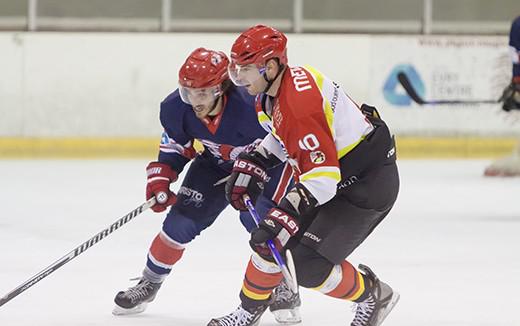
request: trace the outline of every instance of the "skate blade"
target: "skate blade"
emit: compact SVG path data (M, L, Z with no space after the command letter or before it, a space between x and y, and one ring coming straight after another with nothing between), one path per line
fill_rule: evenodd
M146 310L147 305L146 301L132 308L129 308L129 309L121 307L117 305L113 308L112 314L117 316L130 315L141 313Z
M379 316L378 321L376 325L381 325L385 319L388 315L393 309L398 302L400 298L400 294L396 292L394 292L392 296L391 300L384 310Z
M283 309L277 310L272 312L277 322L281 324L296 324L302 322L301 317L298 306L297 308L289 309Z

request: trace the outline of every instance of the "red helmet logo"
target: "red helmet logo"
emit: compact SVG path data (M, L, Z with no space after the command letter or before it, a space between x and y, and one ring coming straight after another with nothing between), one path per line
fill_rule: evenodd
M229 60L223 52L210 50L203 48L197 48L189 55L185 62L181 67L179 71L179 84L185 87L196 88L203 88L210 87L222 84L222 82L228 79L227 67L229 64Z
M248 29L241 34L234 43L231 50L231 60L236 64L240 65L255 64L258 66L264 65L266 61L272 58L279 58L280 64L287 65L287 51L286 47L287 43L287 38L283 33L271 27L263 25L257 25Z

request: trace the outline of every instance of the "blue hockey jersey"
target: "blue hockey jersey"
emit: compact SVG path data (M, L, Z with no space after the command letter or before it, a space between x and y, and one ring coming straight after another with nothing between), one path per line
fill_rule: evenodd
M193 145L196 138L204 145L204 152L201 154L225 170L231 172L232 162L240 152L251 149L265 137L267 133L259 124L254 106L254 97L250 96L245 89L232 87L224 96L224 106L220 113L212 119L208 118L204 120L198 119L190 106L181 100L178 90L174 91L161 103L160 120L164 130L161 141L158 161L169 165L180 174L186 164L196 155Z

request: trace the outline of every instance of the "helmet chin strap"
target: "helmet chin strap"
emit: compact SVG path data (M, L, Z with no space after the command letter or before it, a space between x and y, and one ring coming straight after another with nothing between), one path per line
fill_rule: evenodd
M279 76L282 72L284 68L284 67L283 63L282 65L278 64L278 71L275 77L271 80L269 80L266 74L266 71L264 71L262 75L265 80L267 83L266 87L264 89L263 93L267 93L270 89L272 86L274 82Z

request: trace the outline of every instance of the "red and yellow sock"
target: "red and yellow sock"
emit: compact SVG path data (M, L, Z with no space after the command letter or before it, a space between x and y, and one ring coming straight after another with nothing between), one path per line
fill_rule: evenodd
M255 253L251 257L247 267L240 296L243 307L253 307L263 304L268 301L273 290L281 281L283 277L279 267L274 263L265 260Z
M366 291L366 283L363 275L353 266L347 261L344 261L340 264L334 266L326 280L319 286L314 289L332 297L353 301L361 300Z

